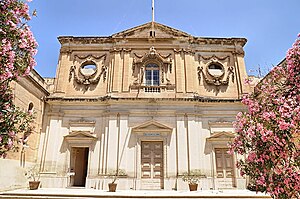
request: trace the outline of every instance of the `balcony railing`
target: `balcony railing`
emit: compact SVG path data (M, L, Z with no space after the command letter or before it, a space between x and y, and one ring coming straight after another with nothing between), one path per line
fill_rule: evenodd
M169 91L173 90L175 89L175 85L168 84L164 85L155 86L141 85L135 84L137 85L132 85L129 87L133 90L137 90L144 91L146 93L160 93L168 90Z

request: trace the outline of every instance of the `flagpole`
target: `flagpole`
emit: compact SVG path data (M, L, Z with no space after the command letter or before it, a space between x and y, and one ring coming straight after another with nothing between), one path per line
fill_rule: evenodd
M152 0L152 22L154 22L154 0Z

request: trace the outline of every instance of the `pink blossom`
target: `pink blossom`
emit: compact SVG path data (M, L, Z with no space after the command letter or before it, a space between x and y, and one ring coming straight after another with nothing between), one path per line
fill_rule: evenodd
M28 134L30 130L30 122L32 122L32 116L25 112L20 111L13 103L13 95L9 86L11 81L18 79L19 76L28 75L30 70L36 65L36 63L33 56L36 54L37 43L29 27L26 23L30 18L28 5L25 1L17 0L5 0L4 3L0 3L0 18L3 19L0 31L1 36L0 49L0 94L1 98L0 103L0 123L1 129L10 129L5 132L1 133L0 157L6 157L6 152L12 149L17 138L17 134L20 133Z
M256 153L252 152L250 153L249 153L247 158L249 162L250 161L251 162L255 160L256 158Z
M14 137L16 135L14 131L10 131L9 134L10 137Z
M270 120L271 116L269 112L264 112L263 114L263 118L268 121Z
M281 130L285 130L289 128L290 124L285 122L286 121L280 120L279 123L279 129Z
M286 65L277 66L273 68L269 75L262 81L256 94L248 94L243 97L242 103L248 107L248 113L239 113L236 118L237 120L234 124L237 136L230 145L230 152L236 152L247 157L245 160L239 160L237 165L240 169L242 174L250 176L255 182L256 189L261 189L266 190L275 198L299 198L300 187L299 183L300 179L299 165L300 147L300 129L300 48L300 33L297 39L293 46L288 52L286 58Z

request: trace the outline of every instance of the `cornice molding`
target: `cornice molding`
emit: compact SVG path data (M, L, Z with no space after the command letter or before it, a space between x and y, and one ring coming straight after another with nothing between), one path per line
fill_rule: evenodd
M243 47L246 44L247 40L246 38L212 38L198 37L194 37L188 41L192 44L207 45L234 45Z
M84 37L65 36L59 36L58 39L61 45L70 44L92 44L107 43L111 43L114 41L110 38L112 37L101 37L97 36L93 37L88 37L82 36Z
M206 97L199 96L195 96L192 98L145 98L123 97L125 98L119 97L113 97L106 95L108 96L98 97L91 97L87 98L81 97L83 98L77 97L58 97L50 96L46 98L46 102L54 102L56 101L61 102L65 101L66 102L73 102L71 101L78 102L106 102L106 103L110 101L145 101L149 102L149 101L153 102L166 101L178 101L183 102L181 101L192 102L205 102L220 103L224 102L228 103L232 103L241 102L241 99L226 99L222 98L222 99Z

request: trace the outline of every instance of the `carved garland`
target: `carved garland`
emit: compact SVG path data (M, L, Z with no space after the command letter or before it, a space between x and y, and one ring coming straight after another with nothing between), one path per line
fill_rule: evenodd
M83 55L83 56L78 55L74 55L74 57L75 59L73 60L79 60L77 59L82 60L91 60L92 58L97 59L101 59L103 56L105 61L107 55L106 54L98 56L90 54L87 55Z
M207 61L208 60L216 60L214 61L220 60L224 60L228 59L229 63L230 61L230 56L229 55L222 57L217 56L215 55L209 56L205 56L199 55L198 61L199 60L200 62L201 58L202 58L202 59Z
M218 90L219 88L219 86L228 85L229 83L230 77L231 75L232 81L233 83L234 81L234 67L232 66L229 67L227 73L227 78L226 76L225 80L222 80L224 76L224 74L220 76L214 76L210 75L211 77L211 79L204 73L202 65L197 68L198 73L197 71L199 83L200 85L201 79L201 75L202 75L204 79L207 84L216 86Z
M80 84L85 85L86 89L87 89L89 85L94 84L98 84L99 81L102 76L103 76L103 82L107 81L106 80L107 72L107 67L105 64L102 66L101 69L100 73L95 77L98 72L98 67L96 67L95 72L91 75L85 75L81 73L81 74L83 78L80 77L76 74L79 73L75 71L80 70L80 68L79 68L76 70L75 61L78 58L81 66L80 67L86 62L90 62L95 63L95 61L91 58L98 59L104 58L104 64L105 63L106 57L107 55L105 54L100 56L91 55L83 56L75 55L74 58L73 66L71 66L69 73L69 81L71 81L72 77L73 77L76 83ZM80 61L83 60L85 61Z

